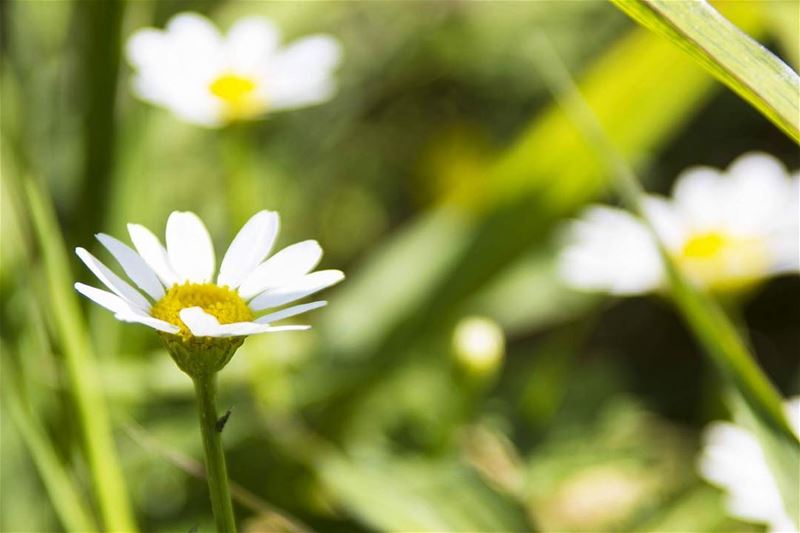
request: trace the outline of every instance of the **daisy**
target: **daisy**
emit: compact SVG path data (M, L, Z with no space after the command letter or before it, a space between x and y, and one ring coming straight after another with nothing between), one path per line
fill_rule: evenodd
M793 522L786 510L776 481L768 465L765 455L757 438L747 430L732 423L715 422L706 429L703 436L703 448L696 465L702 477L727 492L726 506L730 515L748 522L766 524L771 532L778 533L798 532L798 528ZM785 407L789 422L796 434L800 437L800 397L796 397L786 402Z
M255 17L239 19L223 37L210 20L196 13L184 13L175 16L168 22L164 31L148 28L137 31L127 42L127 56L136 73L133 82L134 91L142 99L167 109L187 122L209 127L217 127L235 121L256 119L271 111L301 107L319 103L329 99L336 90L332 73L339 63L342 55L339 42L330 36L318 35L307 37L282 48L278 29L267 19Z
M239 346L246 335L310 328L303 325L271 325L275 322L327 305L323 300L274 310L340 282L345 276L338 270L312 271L321 259L322 249L316 241L310 240L291 245L267 258L276 238L279 225L278 213L267 211L258 212L242 227L225 254L215 278L215 253L208 230L194 213L176 211L169 216L166 228L166 248L146 227L129 223L128 228L135 250L109 235L98 233L97 238L116 260L124 272L139 290L121 278L84 248L77 248L76 253L108 290L104 290L80 283L74 286L83 295L109 310L121 321L143 324L160 332L174 357L176 351L196 351L205 347L221 347L228 351ZM227 344L213 339L232 339ZM187 370L183 361L177 361L183 370Z
M695 285L719 292L741 291L772 275L800 270L798 215L800 207L800 174L789 175L779 161L765 154L750 153L740 157L724 172L708 167L691 168L677 178L671 200L649 195L644 202L646 216L672 259ZM560 253L559 270L566 282L576 288L625 295L645 293L662 289L665 284L665 276L656 244L647 228L634 216L624 211L608 207L590 207L580 219L568 225L565 234L566 244Z

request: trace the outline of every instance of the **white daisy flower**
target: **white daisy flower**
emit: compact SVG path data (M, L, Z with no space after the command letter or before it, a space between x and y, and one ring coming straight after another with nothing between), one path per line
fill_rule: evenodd
M768 525L770 531L776 533L798 532L798 528L793 522L786 510L776 481L769 467L763 451L756 437L747 430L732 423L715 422L706 429L703 436L703 448L697 463L698 469L702 477L727 492L726 506L730 515L744 521ZM785 407L790 424L796 434L800 437L800 397L795 397L786 402Z
M135 250L109 235L98 234L97 238L117 261L122 269L139 290L118 276L84 248L77 248L76 253L108 290L103 290L80 283L74 285L80 293L114 313L118 320L143 324L161 332L169 339L185 342L206 338L236 338L261 333L305 329L310 326L293 325L273 326L274 322L325 306L327 302L317 301L274 310L336 284L345 277L339 270L312 271L321 259L322 249L316 241L310 240L291 245L267 258L276 238L279 222L278 213L265 211L258 212L242 227L225 254L215 279L215 253L208 231L200 219L192 212L175 212L169 216L166 228L166 248L146 227L129 223L128 228Z
M259 118L269 111L302 107L323 102L333 95L336 85L332 73L339 63L342 54L339 42L331 36L321 35L309 36L283 47L279 45L280 37L278 29L267 19L255 17L241 19L223 36L209 19L194 13L183 13L171 18L164 31L148 28L137 31L127 42L127 55L136 72L133 82L134 90L142 99L168 109L185 121L208 127L216 127L235 121Z
M739 157L725 173L705 166L688 169L677 179L671 200L648 195L645 201L646 215L672 258L690 280L699 286L718 291L738 291L777 273L800 270L799 232L798 217L800 213L800 174L790 176L780 162L768 155L752 153ZM607 207L590 207L580 219L570 224L566 231L566 244L559 257L559 269L563 279L576 288L625 295L644 293L664 288L665 278L657 247L650 234L639 220L625 211Z

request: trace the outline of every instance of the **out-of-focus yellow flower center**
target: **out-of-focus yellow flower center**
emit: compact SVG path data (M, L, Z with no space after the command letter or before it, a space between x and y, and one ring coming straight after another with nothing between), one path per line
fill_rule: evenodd
M701 285L716 291L731 292L738 292L746 289L767 276L770 262L770 253L765 239L727 234L719 231L710 231L690 236L678 251L675 258L677 262L690 279Z
M712 258L721 252L728 242L726 236L718 232L708 232L710 233L701 234L690 237L684 244L682 254L684 257L692 259L707 259Z
M257 84L254 79L234 74L229 73L219 76L209 86L209 91L223 102L223 113L228 120L237 120L254 118L265 111L267 104L262 95L256 92Z
M152 316L180 327L179 335L185 338L191 337L191 333L187 327L180 318L179 314L182 309L190 307L199 307L216 318L222 324L251 321L254 317L253 313L238 293L224 286L218 286L210 283L196 284L187 282L179 285L173 285L160 300L153 305L151 309Z
M256 83L251 79L233 74L224 74L213 81L210 86L210 90L214 95L231 105L238 105L244 102L256 88Z

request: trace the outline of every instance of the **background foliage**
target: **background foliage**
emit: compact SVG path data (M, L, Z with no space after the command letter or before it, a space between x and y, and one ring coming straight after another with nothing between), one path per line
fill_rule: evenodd
M93 484L78 426L88 411L106 409L89 398L81 408L69 394L71 349L96 360L119 459L139 527L145 531L183 531L212 524L205 485L195 477L200 451L190 381L180 373L149 330L121 324L95 306L72 312L71 281L91 281L72 256L63 264L53 249L92 245L95 231L121 236L128 220L159 229L173 209L192 209L205 219L219 248L256 209L279 209L283 220L280 244L316 237L327 253L322 266L345 270L349 279L327 294L331 306L312 315L313 332L251 337L222 375L220 406L233 406L225 433L230 475L242 490L236 512L251 531L368 531L381 530L506 531L534 530L756 531L723 515L720 492L698 480L693 468L700 430L710 420L726 417L717 378L671 307L656 297L611 301L572 292L560 284L552 269L558 224L590 201L608 197L603 164L548 94L531 61L530 32L538 27L549 35L608 134L654 192L667 193L677 172L696 163L723 167L746 150L766 150L793 168L800 166L796 144L667 40L638 27L606 2L448 3L284 3L250 2L17 2L2 5L2 329L3 401L0 410L0 530L51 531L63 527L63 509L73 510L72 523L94 522L94 505L72 505L69 498L90 503ZM225 28L242 14L262 14L277 20L287 37L329 31L341 39L346 53L337 96L328 104L214 132L190 126L133 98L122 50L127 36L142 25L162 26L174 13L191 9L206 13ZM758 360L785 395L800 390L798 365L800 280L775 279L741 303ZM796 60L798 8L789 2L718 3L725 16L789 61ZM506 359L498 372L475 376L452 356L451 337L456 322L471 314L487 315L501 324L509 337ZM30 194L56 206L51 248L38 246Z

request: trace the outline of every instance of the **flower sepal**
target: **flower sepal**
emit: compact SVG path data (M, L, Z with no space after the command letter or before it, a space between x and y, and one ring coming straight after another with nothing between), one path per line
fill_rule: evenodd
M162 339L168 352L181 370L193 379L200 377L216 374L229 363L236 351L243 343L245 337L200 337L192 336L185 338L179 335L174 335L166 333L160 333Z

